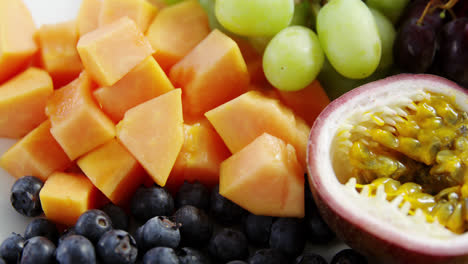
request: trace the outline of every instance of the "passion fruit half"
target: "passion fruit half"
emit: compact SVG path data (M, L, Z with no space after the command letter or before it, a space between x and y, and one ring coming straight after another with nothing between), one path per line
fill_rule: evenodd
M316 120L311 130L308 147L308 176L313 196L324 219L340 238L349 245L367 256L374 263L468 263L468 92L454 83L441 77L424 74L401 74L364 85L345 94L328 105Z

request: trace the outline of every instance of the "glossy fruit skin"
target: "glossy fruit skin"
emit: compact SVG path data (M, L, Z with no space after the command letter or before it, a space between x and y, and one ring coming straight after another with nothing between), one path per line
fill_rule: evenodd
M109 203L105 205L100 209L104 212L110 217L112 224L113 228L123 230L128 230L129 221L129 217L122 208L118 206L111 203Z
M156 247L152 249L148 251L147 251L143 257L143 259L142 263L145 264L180 264L179 259L175 252L173 248L163 247Z
M253 244L267 246L270 235L271 228L274 218L270 216L262 216L251 214L249 214L246 218L244 222L244 231L249 241L253 243Z
M122 230L113 229L105 233L99 240L96 247L96 251L99 256L101 261L106 264L128 264L135 263L138 255L138 251L135 239L126 231Z
M112 229L112 223L110 217L102 211L97 209L93 209L87 211L80 216L77 221L75 225L75 232L79 235L85 236L87 238L93 243L97 243L103 234Z
M63 231L63 232L59 238L58 241L57 245L60 245L63 240L72 235L77 235L77 234L74 227L70 227Z
M184 247L176 251L179 258L180 264L210 264L211 262L203 253L198 250L195 249L190 247Z
M230 261L227 263L225 264L247 264L247 262L239 260L233 260L235 261Z
M307 184L305 186L305 207L306 215L304 219L307 232L307 240L315 244L323 244L327 243L331 241L336 237L332 230L328 226L321 216L316 205L311 193L310 188L306 180Z
M358 87L336 99L322 111L311 130L308 145L307 175L311 190L318 209L324 220L337 237L351 247L365 255L370 263L410 263L414 264L437 263L468 263L468 253L467 246L459 243L444 247L432 247L418 241L410 240L403 234L395 232L390 232L386 229L384 224L375 226L370 229L366 227L368 223L365 219L358 217L342 205L329 190L324 183L323 177L333 177L329 175L323 175L322 167L327 161L323 159L324 155L322 151L324 146L324 140L320 135L330 135L329 124L336 124L336 119L332 116L339 111L348 111L353 107L351 102L358 97L367 100L381 96L388 96L388 90L395 96L399 95L398 89L408 87L440 87L445 92L456 95L457 99L468 100L468 91L449 80L438 76L427 74L399 74ZM340 114L339 119L344 118Z
M365 257L360 254L359 253L352 249L344 249L339 252L332 258L331 263L332 264L366 264L368 263Z
M96 263L96 258L95 249L92 243L88 239L83 236L79 235L68 235L58 246L56 252L56 258L59 264L76 264L87 263L91 264Z
M35 177L31 176L26 176L16 180L11 189L11 193L10 200L13 207L18 212L23 215L30 217L39 216L42 212L42 207L40 202L39 193L44 183L39 179Z
M141 187L136 191L131 200L131 212L134 217L138 220L142 222L146 222L151 218L157 216L163 216L172 215L174 208L174 200L170 193L165 189L158 186L153 186L148 188L144 187Z
M210 199L210 191L204 185L197 181L192 183L185 181L178 191L176 195L175 200L176 208L180 208L185 205L191 205L196 207L200 209L207 210L209 209Z
M256 251L248 260L248 264L284 264L289 263L288 258L281 251L274 249L269 248L267 249L261 249Z
M0 246L0 257L4 259L7 263L17 263L21 257L21 253L24 247L25 241L26 241L22 236L18 234L12 233L11 235L4 240Z
M240 222L240 221L247 212L246 210L236 204L219 194L219 185L216 185L212 190L211 194L210 203L210 213L215 219L221 223L226 224L232 224Z
M221 231L213 235L209 242L208 249L211 255L215 257L218 261L227 262L233 260L246 259L248 256L248 243L247 239L243 233L239 231L233 229L227 228L223 228Z
M7 264L7 262L4 262L6 261L2 258L0 258L0 264Z
M315 254L311 253L307 253L305 254L300 256L296 258L295 263L296 264L327 264L327 262L322 256Z
M214 225L211 219L204 211L197 208L191 205L185 205L177 210L174 214L173 218L175 222L179 224L180 228L181 240L181 244L189 246L200 247L206 244L209 240L213 232Z
M283 252L288 256L295 257L302 253L305 247L306 239L304 232L304 224L302 219L294 218L278 218L272 225L269 242L271 248L279 250Z
M54 223L49 220L45 218L35 218L26 227L24 235L25 239L28 239L37 236L42 236L48 238L51 242L56 243L59 237L59 233Z
M55 245L49 240L47 238L38 236L39 237L34 237L26 241L22 254L20 263L25 264L48 264L53 262L55 258L54 254L56 249Z
M468 88L468 17L463 17L452 21L446 24L441 31L440 38L440 48L438 56L441 63L441 68L443 75L457 82L463 87Z
M180 231L178 225L166 217L160 216L156 216L147 221L146 223L137 230L137 238L139 249L143 252L155 247L167 247L174 248L178 247L181 239L180 235Z

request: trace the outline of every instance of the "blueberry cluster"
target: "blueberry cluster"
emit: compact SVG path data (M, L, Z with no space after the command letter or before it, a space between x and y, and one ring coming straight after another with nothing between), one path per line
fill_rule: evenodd
M13 234L0 244L0 263L61 263L65 264L82 263L108 263L179 264L188 263L192 264L219 263L240 264L244 263L255 264L295 263L300 264L317 263L327 263L323 256L304 252L307 240L311 243L326 244L334 239L334 235L319 215L309 191L306 191L306 215L305 219L291 218L281 218L253 215L219 194L219 185L210 190L198 182L190 183L185 181L174 197L166 189L155 185L150 187L140 187L132 198L128 209L131 217L121 208L110 203L99 209L88 210L81 215L74 226L69 228L60 234L55 224L44 218L39 217L32 220L23 235ZM12 204L18 211L28 215L37 210L38 193L42 185L33 177L23 177L14 186L12 196ZM349 249L337 254L331 263L366 263L365 259L353 250Z

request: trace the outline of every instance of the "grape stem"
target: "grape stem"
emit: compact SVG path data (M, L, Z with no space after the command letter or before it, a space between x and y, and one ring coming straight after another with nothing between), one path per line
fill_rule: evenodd
M455 17L455 15L451 9L459 0L449 0L448 2L444 3L439 0L430 0L426 6L421 16L418 20L417 23L418 25L422 25L425 16L429 13L430 13L439 8L439 9L448 10L448 12L453 16L451 17ZM430 7L433 6L432 8Z

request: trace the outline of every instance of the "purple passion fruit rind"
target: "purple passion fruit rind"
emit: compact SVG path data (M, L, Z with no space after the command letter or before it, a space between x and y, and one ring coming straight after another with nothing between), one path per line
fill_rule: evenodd
M350 164L343 161L347 159L339 149L344 138L365 119L377 116L377 122L392 119L392 114L398 115L406 107L410 107L413 102L420 101L429 94L442 95L449 99L461 111L468 112L468 91L446 79L436 76L424 74L401 74L361 86L345 94L328 105L316 120L311 130L308 146L308 167L309 181L313 195L322 216L337 235L349 245L378 263L468 263L468 232L455 233L435 221L427 221L427 216L419 211L413 215L408 215L408 206L401 204L401 199L397 202L387 201L386 197L378 194L370 197L363 191L358 191L356 181L349 178ZM380 117L372 113L384 113Z

